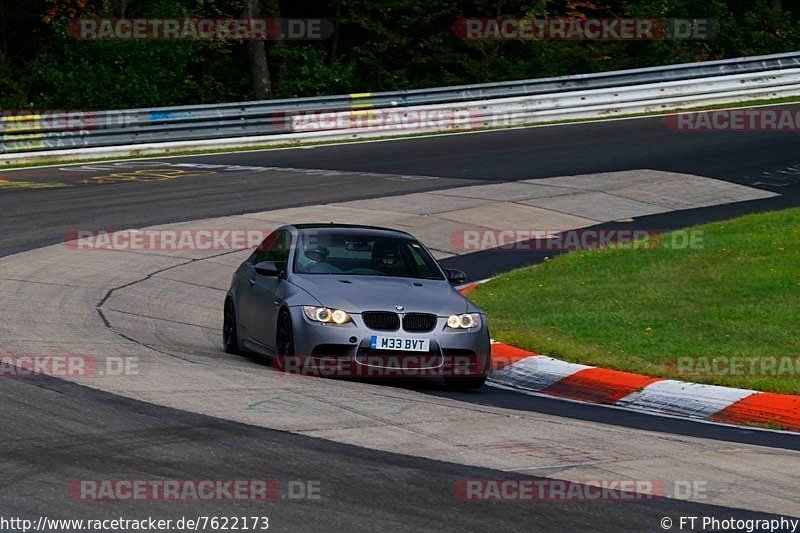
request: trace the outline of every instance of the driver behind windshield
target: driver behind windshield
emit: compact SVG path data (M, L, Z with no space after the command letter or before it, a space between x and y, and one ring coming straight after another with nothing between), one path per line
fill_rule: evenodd
M316 228L302 234L295 256L295 272L302 274L336 274L370 276L385 276L432 279L439 280L443 279L435 261L421 245L415 241L402 237L369 235L356 232L339 232Z
M373 268L386 275L391 275L405 270L402 265L402 261L395 243L391 241L376 240L373 246L372 259Z
M310 273L326 273L338 270L334 268L326 262L330 251L324 246L317 246L312 248L302 250L298 257L298 265L302 271Z

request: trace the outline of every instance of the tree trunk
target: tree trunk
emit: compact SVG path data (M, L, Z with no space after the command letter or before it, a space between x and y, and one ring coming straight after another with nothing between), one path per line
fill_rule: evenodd
M129 0L117 0L116 4L116 10L118 18L124 18L126 17Z
M336 1L336 7L334 25L334 32L333 34L330 52L329 65L334 65L336 62L338 57L340 28L341 8L341 0Z
M251 91L254 98L259 99L265 99L269 98L271 91L271 82L268 64L266 45L265 41L261 40L252 40L247 42L247 46L250 62L251 80ZM259 0L247 0L246 4L245 13L245 18L258 18L260 14Z

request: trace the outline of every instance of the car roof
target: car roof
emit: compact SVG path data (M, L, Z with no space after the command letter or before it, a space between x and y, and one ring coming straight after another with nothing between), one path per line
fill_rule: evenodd
M286 226L294 228L301 232L305 230L334 230L357 234L392 236L411 238L415 238L405 231L376 226L349 224L327 223L305 223L303 224L293 224Z

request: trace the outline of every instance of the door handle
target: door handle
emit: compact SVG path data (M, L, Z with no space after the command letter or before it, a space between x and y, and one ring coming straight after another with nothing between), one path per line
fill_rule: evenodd
M275 299L273 302L273 304L277 306L281 304L282 303L282 299Z
M249 283L252 287L253 286L256 284L256 280L254 279L249 279Z

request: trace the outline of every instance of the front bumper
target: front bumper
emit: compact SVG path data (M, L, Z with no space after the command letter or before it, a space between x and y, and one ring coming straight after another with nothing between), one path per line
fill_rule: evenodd
M446 317L438 317L435 327L429 332L408 332L401 328L395 331L372 330L365 325L360 314L351 314L352 322L344 325L322 324L309 320L304 314L301 307L290 308L294 330L295 356L284 359L280 364L286 372L322 375L333 377L358 377L362 376L383 377L448 377L481 376L486 374L490 365L491 346L485 317L482 318L480 327L464 330L453 330L446 327ZM429 352L409 352L378 350L369 347L373 335L384 336L397 336L416 339L428 339L430 344Z

